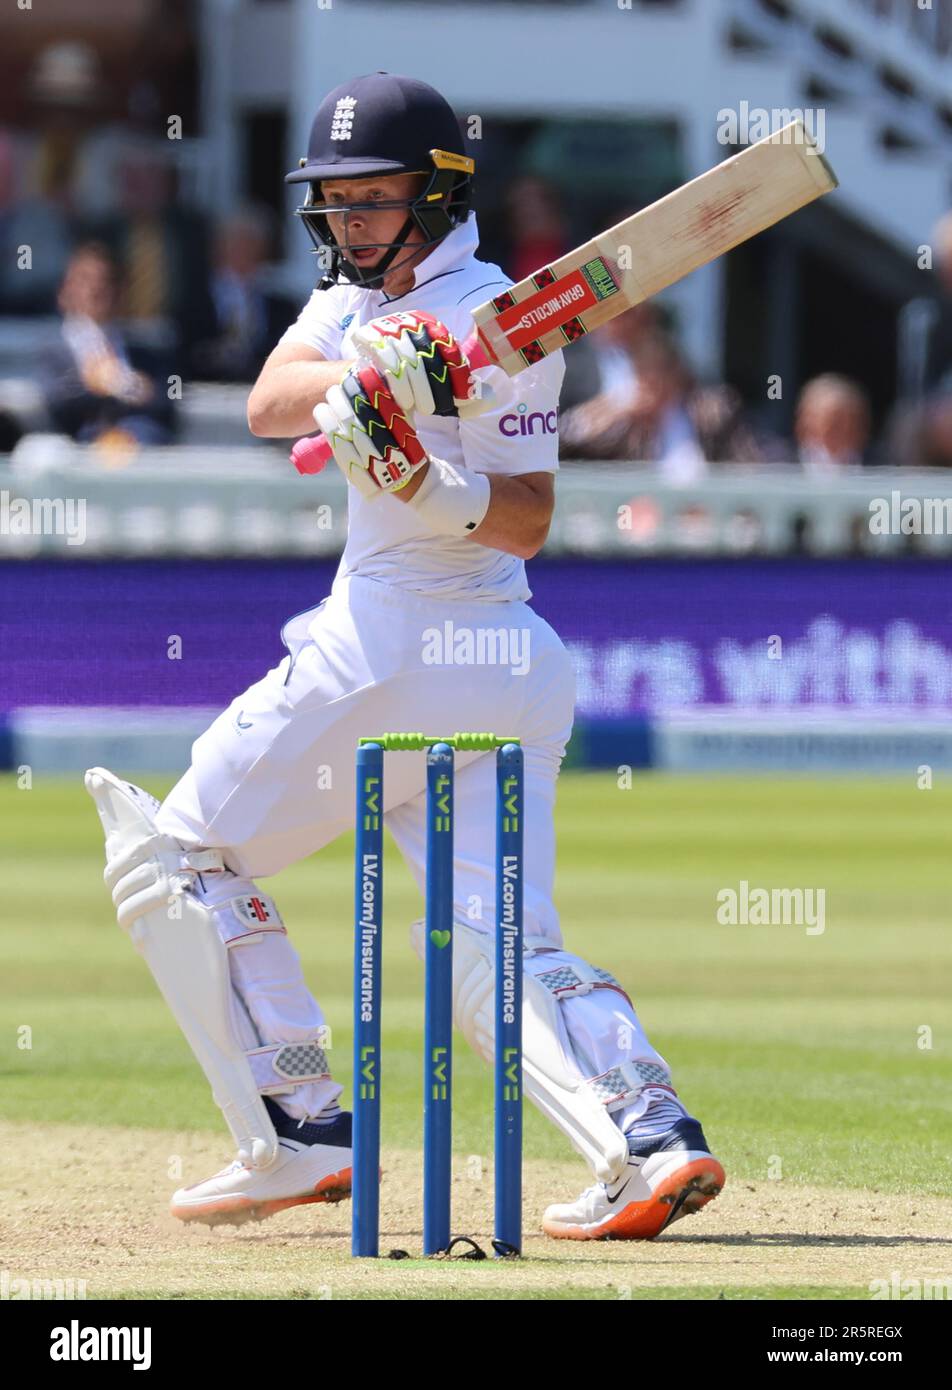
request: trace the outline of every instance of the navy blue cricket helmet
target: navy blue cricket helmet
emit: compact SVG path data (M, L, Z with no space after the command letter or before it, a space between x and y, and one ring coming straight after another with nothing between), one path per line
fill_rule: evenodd
M306 199L298 210L324 267L322 289L343 278L366 288L379 288L415 225L423 233L423 246L432 246L467 218L470 209L475 162L464 153L462 133L452 107L434 88L414 78L379 72L351 79L332 90L321 103L311 129L307 154L297 169L286 176L286 183L307 183ZM321 179L357 179L402 173L424 175L427 179L415 196L405 200L334 204L330 210L339 213L396 207L406 208L407 218L394 242L361 244L366 248L385 247L384 257L365 271L351 261L330 230L320 186ZM411 254L418 252L421 244L414 243Z

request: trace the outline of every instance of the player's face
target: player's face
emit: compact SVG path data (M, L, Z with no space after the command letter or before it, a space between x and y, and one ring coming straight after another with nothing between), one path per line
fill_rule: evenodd
M347 258L362 268L374 266L386 253L386 244L395 241L407 219L407 208L381 206L378 211L373 205L411 200L419 190L423 180L418 174L399 174L365 179L323 180L320 185L322 199L328 207L367 204L368 208L337 214L329 210L327 214L330 228L338 244L346 250ZM419 229L414 225L406 239L406 245L419 244L423 238Z

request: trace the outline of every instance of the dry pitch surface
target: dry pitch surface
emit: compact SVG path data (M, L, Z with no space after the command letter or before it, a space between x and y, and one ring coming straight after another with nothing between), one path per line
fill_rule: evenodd
M869 1283L900 1271L903 1278L947 1279L952 1266L952 1198L920 1197L738 1180L700 1214L681 1222L654 1243L558 1243L532 1233L544 1203L584 1184L582 1164L529 1162L526 1175L527 1242L523 1261L354 1261L349 1254L350 1205L303 1207L242 1228L183 1228L166 1213L170 1164L180 1160L189 1181L215 1170L227 1157L227 1146L212 1136L114 1129L0 1125L0 1252L10 1278L85 1280L87 1298L452 1298L521 1297L623 1299L656 1296L760 1298L827 1295L870 1298ZM420 1252L420 1153L388 1154L384 1183L382 1248ZM487 1247L491 1221L491 1180L475 1181L463 1170L454 1179L455 1228Z

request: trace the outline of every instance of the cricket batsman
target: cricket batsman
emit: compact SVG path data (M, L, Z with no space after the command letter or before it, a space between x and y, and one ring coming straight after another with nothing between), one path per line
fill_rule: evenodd
M527 1095L586 1159L595 1181L578 1198L548 1206L541 1225L555 1239L648 1239L718 1195L725 1177L617 979L564 946L553 898L555 785L573 720L574 682L570 658L555 632L531 610L524 562L543 546L553 509L562 354L550 355L512 380L496 366L473 371L459 346L473 330L472 309L512 284L498 267L477 259L478 231L471 205L473 168L452 109L438 92L418 80L379 71L342 84L324 99L313 122L307 155L287 180L303 189L300 215L318 250L323 279L268 359L248 399L248 421L255 435L292 439L321 429L349 486L348 540L329 596L301 595L301 610L283 626L284 660L234 700L194 744L191 765L163 804L102 768L86 774L106 832L106 877L122 926L129 929L206 1075L238 1149L229 1167L173 1194L171 1212L184 1223L256 1220L298 1204L341 1200L350 1191L351 1121L328 1063L326 1017L310 992L276 904L258 882L329 844L353 825L357 738L382 731L494 729L519 738L525 749L524 1082ZM454 1005L456 1026L487 1063L493 1052L494 755L458 752L455 796ZM406 752L387 766L384 819L421 890L425 867L425 758ZM423 924L409 927L414 949L423 956ZM318 903L317 930L338 929Z

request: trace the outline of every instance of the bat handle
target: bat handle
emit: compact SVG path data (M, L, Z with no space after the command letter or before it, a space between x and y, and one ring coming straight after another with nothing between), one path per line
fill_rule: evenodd
M473 333L462 343L462 352L467 358L471 368L477 369L492 364L493 360L486 351L479 337L478 330L474 329Z
M323 435L318 434L304 437L296 442L291 451L291 461L300 475L312 475L321 473L332 455L330 447ZM473 369L489 365L492 360L488 355L478 337L478 332L476 330L462 343L462 350Z

